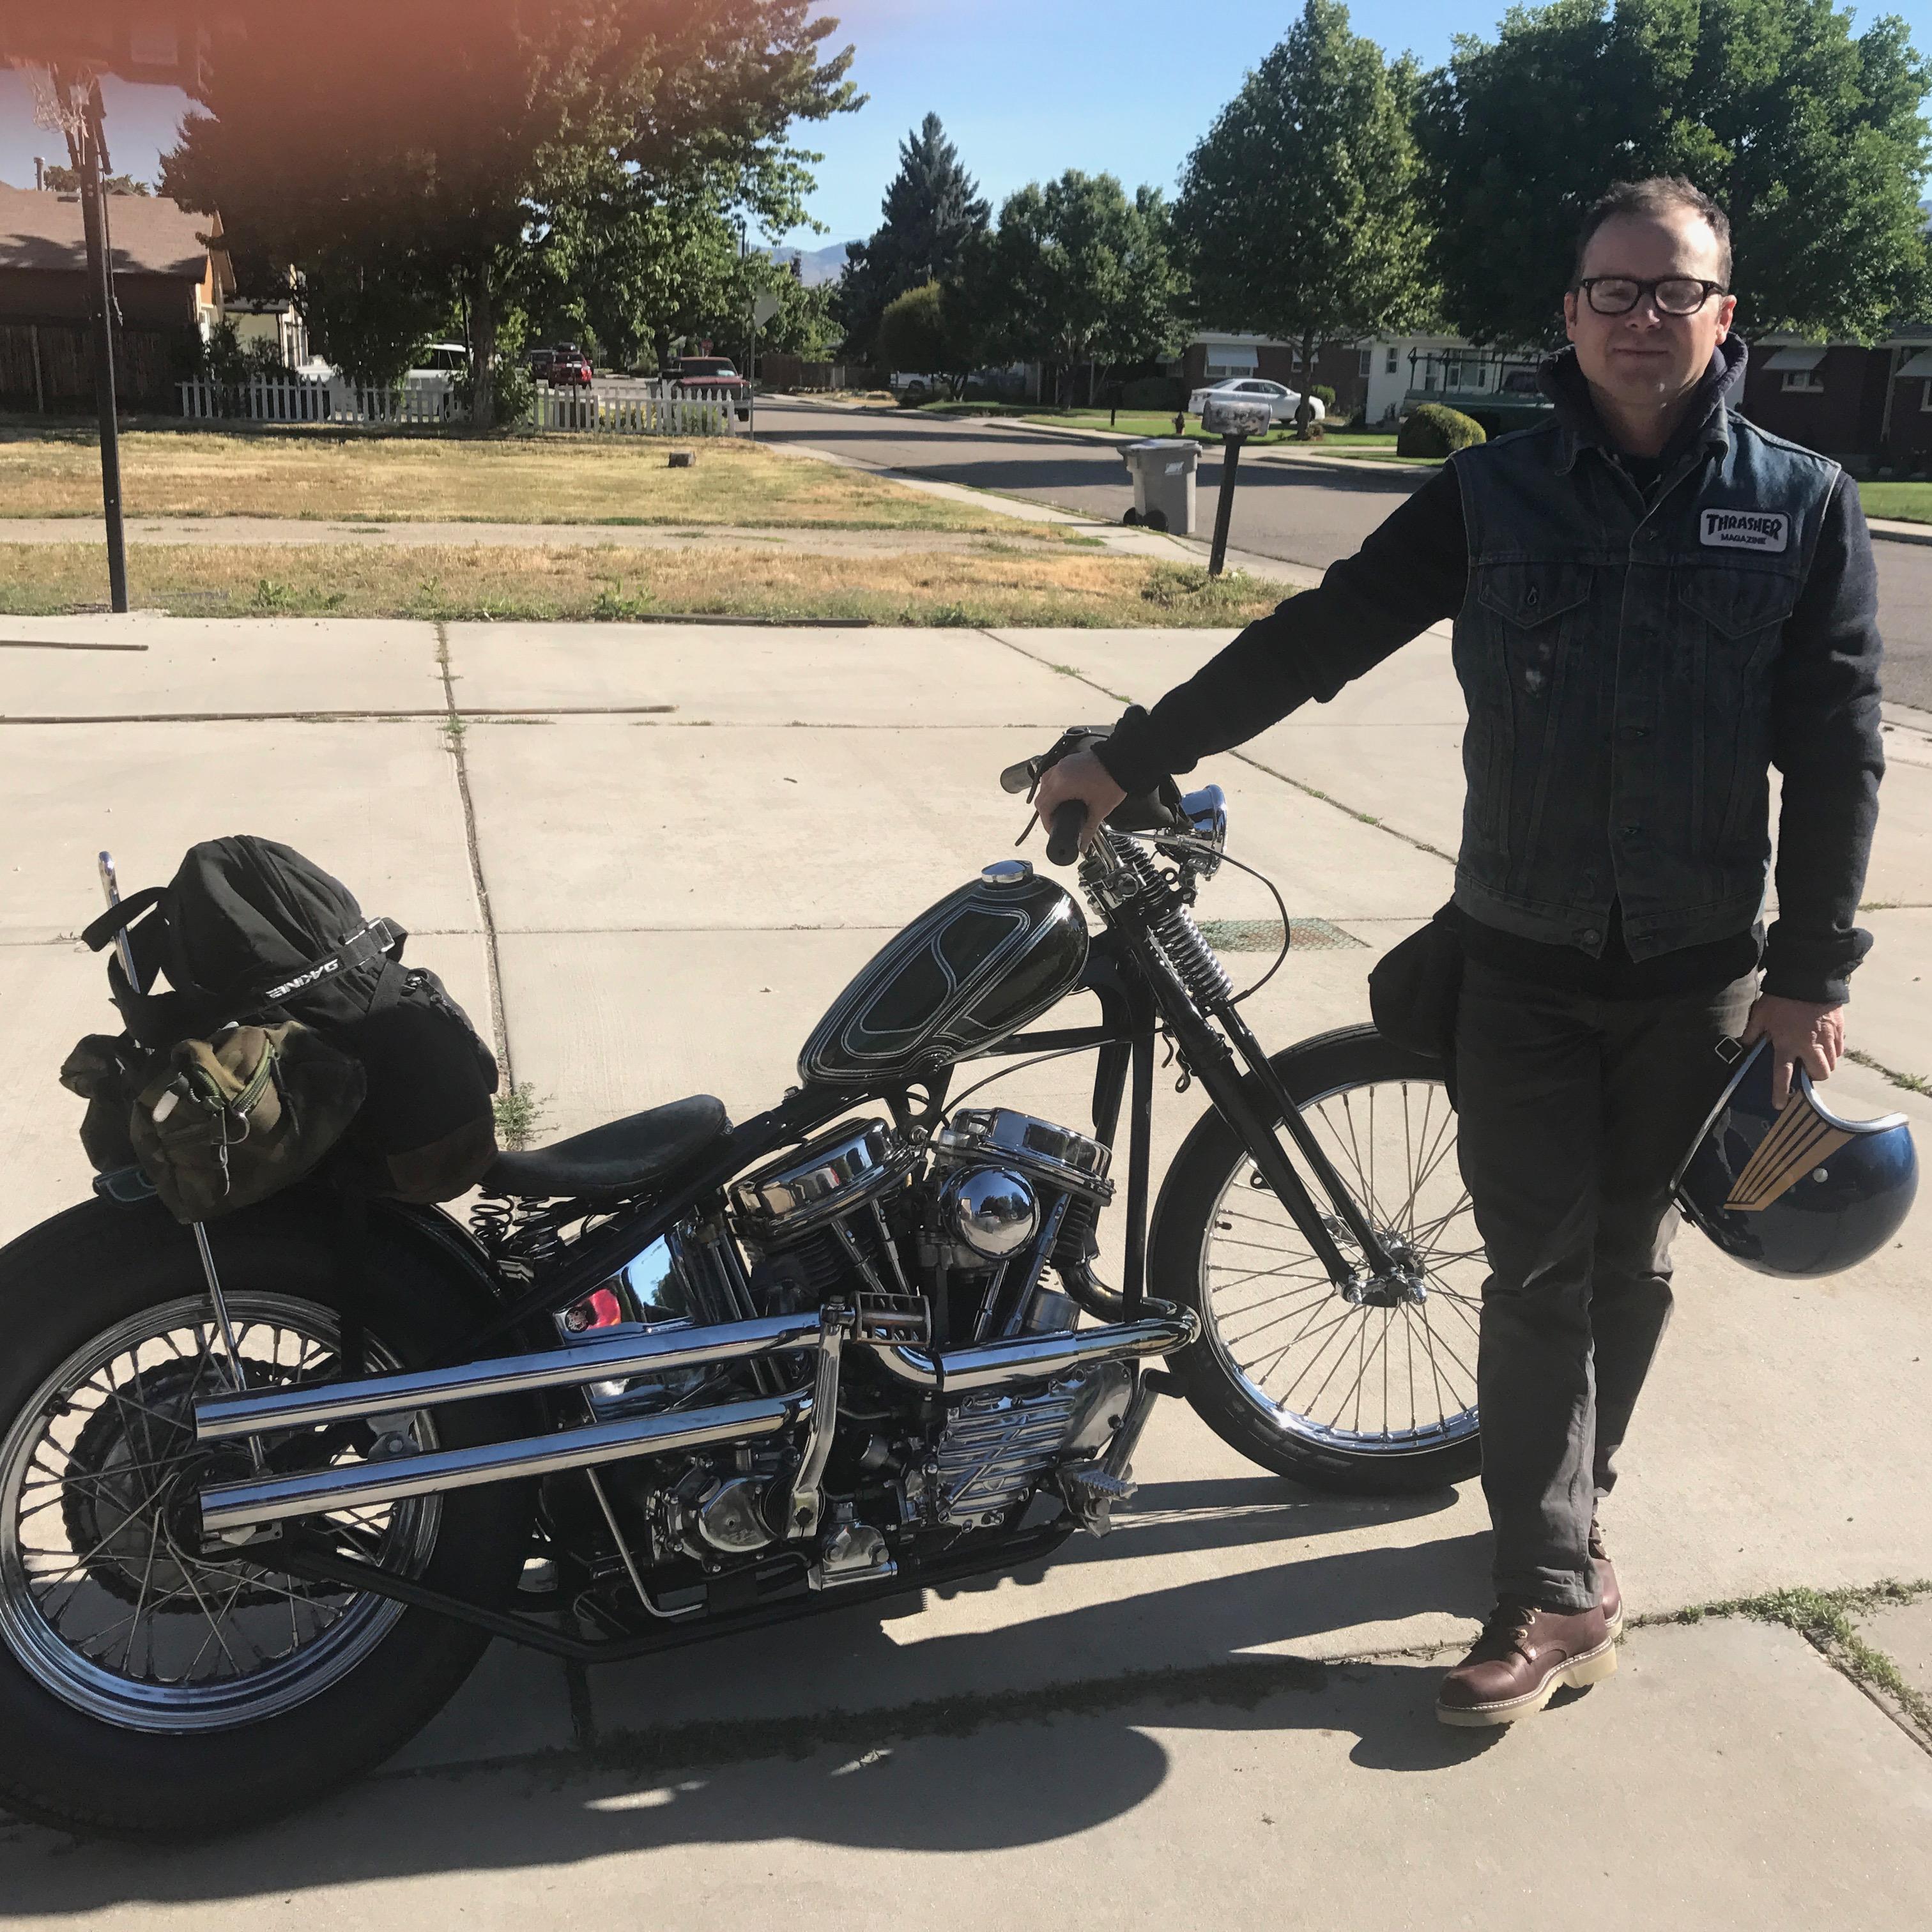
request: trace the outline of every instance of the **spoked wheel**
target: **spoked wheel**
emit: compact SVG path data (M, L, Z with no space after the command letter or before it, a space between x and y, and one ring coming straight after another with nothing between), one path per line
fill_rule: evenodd
M250 1473L249 1454L231 1445L215 1454L195 1444L193 1402L236 1385L206 1295L141 1311L68 1358L21 1412L0 1449L0 1634L27 1670L55 1695L110 1721L163 1733L230 1726L276 1715L354 1670L400 1618L400 1604L304 1582L257 1562L208 1560L202 1552L196 1497L200 1482ZM338 1322L332 1310L286 1297L249 1293L227 1298L245 1385L256 1390L334 1376ZM440 1501L430 1498L322 1519L314 1526L339 1548L411 1576L419 1574L436 1543ZM422 1412L388 1420L413 1448L435 1446L431 1418ZM386 1348L367 1352L374 1372L399 1366Z
M0 1374L0 1802L52 1822L133 1833L199 1835L255 1823L380 1761L420 1726L463 1680L488 1641L471 1629L375 1596L300 1579L274 1568L273 1546L230 1551L203 1538L197 1496L203 1483L248 1475L255 1466L247 1443L197 1444L194 1402L234 1386L236 1370L216 1328L192 1240L159 1213L88 1205L42 1226L0 1252L0 1314L10 1344ZM327 1220L281 1209L237 1216L213 1232L243 1379L251 1389L333 1378L344 1315ZM405 1501L310 1520L302 1532L341 1552L473 1600L500 1600L512 1585L529 1534L529 1492L510 1485ZM475 1322L489 1305L390 1230L372 1232L367 1258L382 1306L360 1312L370 1372L415 1366ZM384 1454L516 1434L524 1419L512 1405L484 1403L381 1418ZM363 1436L271 1438L267 1451L278 1466L308 1467L368 1454L376 1444Z
M1224 1440L1261 1465L1322 1488L1387 1494L1425 1490L1472 1476L1480 1466L1476 1380L1478 1324L1486 1261L1456 1156L1456 1121L1438 1064L1358 1027L1300 1042L1273 1060L1336 1169L1394 1257L1413 1270L1418 1289L1351 1301L1336 1286L1226 1121L1210 1112L1189 1136L1163 1188L1151 1248L1153 1292L1197 1311L1202 1336L1179 1360L1192 1406ZM1338 1218L1325 1214L1326 1227L1352 1264L1360 1253Z

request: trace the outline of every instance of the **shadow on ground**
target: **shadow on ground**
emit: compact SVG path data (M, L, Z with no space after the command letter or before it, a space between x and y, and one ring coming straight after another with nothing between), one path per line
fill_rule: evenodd
M127 1903L212 1903L402 1876L554 1866L680 1846L804 1839L840 1846L967 1852L1036 1844L1079 1833L1138 1806L1166 1780L1168 1755L1152 1731L1177 1727L1353 1734L1352 1762L1379 1774L1436 1769L1467 1759L1490 1740L1442 1730L1430 1714L1440 1663L1399 1660L1331 1665L1270 1652L1322 1630L1437 1610L1476 1616L1484 1606L1484 1537L1469 1534L1412 1547L1358 1548L1199 1580L1121 1602L1084 1605L1011 1628L895 1644L879 1612L839 1614L645 1666L685 1675L700 1657L756 1692L813 1664L818 1639L833 1633L850 1708L802 1716L606 1730L589 1750L505 1766L373 1778L280 1823L203 1846L166 1850L74 1840L26 1824L0 1825L0 1892L11 1915L76 1913ZM1396 1523L1448 1508L1451 1496L1343 1504L1267 1478L1148 1486L1118 1544L1146 1555L1303 1539L1354 1518ZM1120 1675L1124 1619L1212 1632L1202 1667ZM1022 1685L1047 1672L1036 1688L943 1694L916 1708L874 1708L910 1664L914 1684ZM1106 1547L1087 1542L1074 1562L1106 1561ZM1082 1675L1089 1659L1112 1674Z

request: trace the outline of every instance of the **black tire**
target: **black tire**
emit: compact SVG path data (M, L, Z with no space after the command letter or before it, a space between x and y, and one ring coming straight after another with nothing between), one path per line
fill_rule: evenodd
M64 1828L129 1836L202 1837L259 1824L360 1774L396 1750L442 1706L474 1667L489 1639L470 1627L412 1609L401 1612L346 1673L274 1714L231 1725L156 1732L106 1720L60 1694L26 1666L16 1640L0 1625L0 1802L30 1818ZM0 1369L0 1442L46 1379L119 1323L206 1291L192 1236L155 1207L130 1209L92 1202L66 1211L0 1250L0 1324L9 1341ZM424 1361L474 1324L490 1306L488 1294L396 1221L380 1214L371 1220L363 1278L378 1287L359 1315L374 1349L405 1366ZM255 1291L340 1315L330 1214L277 1202L213 1225L209 1232L224 1292L232 1304ZM427 1584L460 1596L499 1605L512 1593L528 1544L533 1498L528 1484L460 1490L441 1498L432 1551L416 1572ZM481 1400L437 1411L436 1439L450 1447L528 1431L533 1420L526 1405Z
M1192 1406L1223 1441L1262 1466L1323 1490L1366 1494L1422 1493L1470 1478L1480 1468L1480 1438L1474 1418L1473 1300L1463 1293L1467 1257L1460 1257L1456 1286L1432 1282L1431 1300L1448 1299L1447 1316L1457 1328L1453 1345L1468 1364L1468 1400L1451 1427L1400 1430L1378 1441L1319 1426L1307 1415L1268 1405L1264 1390L1245 1376L1223 1330L1215 1295L1244 1281L1209 1288L1210 1222L1225 1213L1223 1198L1249 1160L1246 1150L1219 1112L1209 1112L1190 1132L1162 1184L1150 1241L1150 1292L1193 1310L1202 1319L1202 1336L1174 1360ZM1304 1110L1333 1106L1335 1097L1364 1088L1434 1089L1432 1135L1438 1135L1448 1106L1440 1062L1395 1046L1370 1027L1352 1027L1308 1039L1271 1058L1273 1065ZM1366 1308L1330 1314L1325 1277L1302 1264L1303 1281L1284 1286L1282 1298L1300 1304L1280 1320L1346 1323L1351 1317L1388 1324L1400 1314L1412 1351L1414 1326L1430 1312ZM1272 1119L1280 1114L1252 1077L1249 1092ZM1453 1137L1432 1168L1429 1178L1453 1163ZM1286 1269L1261 1269L1248 1280L1285 1274ZM1339 1327L1346 1358L1352 1331ZM1450 1370L1448 1386L1457 1387L1460 1372ZM1337 1232L1345 1255L1352 1244Z

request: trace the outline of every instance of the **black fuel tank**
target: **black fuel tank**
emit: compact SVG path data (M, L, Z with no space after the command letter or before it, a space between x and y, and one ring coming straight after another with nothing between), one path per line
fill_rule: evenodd
M916 918L867 964L832 1005L802 1049L798 1069L806 1083L868 1087L932 1073L1016 1031L1064 997L1078 982L1088 949L1087 922L1076 901L1054 881L1036 876L1023 861L1000 861Z

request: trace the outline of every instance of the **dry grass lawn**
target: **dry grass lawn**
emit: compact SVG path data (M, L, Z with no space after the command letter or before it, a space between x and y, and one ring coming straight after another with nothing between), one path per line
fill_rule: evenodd
M523 435L481 439L303 429L222 430L131 430L121 439L124 508L129 516L248 515L332 519L804 526L1012 532L1018 520L859 472L773 451L737 438L659 439ZM101 502L98 437L82 429L51 430L0 427L0 517L98 516ZM673 447L696 451L694 467L672 470L666 459ZM1027 524L1028 531L1052 540L1053 526Z
M991 544L976 550L936 555L830 556L758 548L638 550L607 545L556 547L130 546L128 557L130 604L180 615L265 614L436 618L628 619L692 614L748 617L860 619L887 624L1117 627L1234 626L1264 614L1281 601L1284 586L1233 574L1216 581L1198 566ZM0 545L0 614L37 616L106 608L105 560L92 545Z

